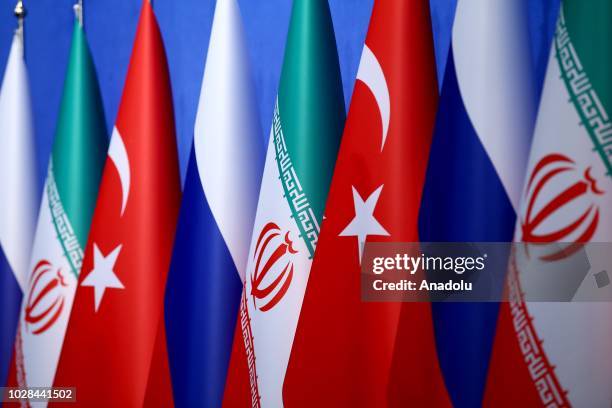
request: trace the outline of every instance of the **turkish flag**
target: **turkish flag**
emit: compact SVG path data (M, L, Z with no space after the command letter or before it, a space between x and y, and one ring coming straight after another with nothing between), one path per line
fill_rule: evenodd
M161 406L172 406L172 401L164 332L163 301L167 270L169 266L181 194L170 81L162 39L150 2L144 0L116 124L112 137L74 303L54 383L57 387L76 387L77 404L85 406L140 406L151 403Z
M438 96L428 0L410 1L380 0L375 2L326 209L284 385L285 406L387 406L407 401L417 405L449 405L436 356L429 304L367 303L361 301L360 272L361 246L366 242L418 242L417 220L434 122ZM393 364L394 357L406 365ZM395 353L395 347L404 349L399 353Z

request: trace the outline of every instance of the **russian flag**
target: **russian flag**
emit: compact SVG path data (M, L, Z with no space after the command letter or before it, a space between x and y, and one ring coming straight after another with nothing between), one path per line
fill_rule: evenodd
M419 222L420 235L422 242L485 242L512 241L518 204L523 181L534 118L534 97L525 2L501 0L458 0L451 43L431 151ZM435 303L433 307L434 327L439 360L453 405L459 407L481 406L498 311L498 303Z
M0 92L0 276L0 386L6 385L6 378L11 358L22 297L29 274L28 267L36 217L38 187L36 181L36 170L28 81L24 59L23 28L21 27L15 32Z
M217 0L196 121L193 147L188 168L172 263L166 290L166 316L167 338L175 402L176 406L221 406L240 300L263 168L264 150L240 14L236 0Z

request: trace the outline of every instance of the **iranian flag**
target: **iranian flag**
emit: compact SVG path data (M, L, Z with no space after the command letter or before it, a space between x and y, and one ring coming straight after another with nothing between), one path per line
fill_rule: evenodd
M295 0L293 6L279 89L268 146L262 183L246 271L245 284L224 397L225 406L253 406L282 407L282 387L313 256L319 235L323 212L345 118L345 111L334 32L327 0Z
M10 386L27 387L39 387L52 385L76 289L107 149L107 135L102 103L95 70L82 26L75 21L70 55L52 154L49 161L47 176L41 203L26 288L23 299L18 331L9 380Z
M612 346L612 307L609 302L611 290L609 265L596 263L603 257L594 255L600 244L583 247L582 243L612 243L612 94L612 3L606 0L587 1L564 1L561 6L551 52L538 116L515 238L530 244L557 243L555 246L527 245L527 251L519 247L512 260L507 287L509 300L501 306L497 333L490 368L485 400L486 406L545 406L610 407L612 399L612 359L608 356ZM570 278L558 275L575 271L585 254L589 261L583 280L578 281L572 302L559 303L526 301L540 297L542 288L525 270L542 274L552 272L555 281Z
M78 402L84 406L141 406L145 404L172 406L163 317L163 298L167 271L169 266L180 198L180 184L170 81L162 39L150 2L144 0L118 115L111 139L78 283L71 315L53 386L76 387Z

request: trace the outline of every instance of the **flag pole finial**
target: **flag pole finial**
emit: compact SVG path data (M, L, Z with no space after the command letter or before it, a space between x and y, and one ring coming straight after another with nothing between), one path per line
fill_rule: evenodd
M24 5L22 0L18 0L14 9L14 14L15 16L18 20L18 27L17 29L19 34L22 35L23 33L23 27L24 19L27 14L27 11Z
M78 0L78 2L73 6L75 14L76 17L81 27L83 27L83 0Z

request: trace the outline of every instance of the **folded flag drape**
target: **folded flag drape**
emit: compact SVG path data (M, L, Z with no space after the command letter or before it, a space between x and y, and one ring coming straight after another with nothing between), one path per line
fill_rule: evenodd
M78 391L78 404L85 406L140 406L148 402L171 407L172 401L163 316L163 299L167 272L170 262L181 193L170 82L163 43L151 4L144 0L141 12L121 102L105 165L72 311L54 383L55 386L75 386ZM103 394L99 389L111 384Z
M437 359L429 304L373 303L363 302L361 298L360 264L365 242L418 242L418 214L438 99L433 43L428 1L401 2L380 0L375 3L357 75L357 79L328 199L323 223L284 386L284 399L287 406L395 406L399 405L448 406L448 400Z
M176 406L201 406L213 407L221 405L237 319L263 167L264 148L239 6L237 0L217 0L203 79L195 127L193 148L188 169L171 269L169 273L166 297L166 321L170 362Z
M0 300L0 385L4 386L11 361L22 296L28 285L29 261L36 220L36 210L38 193L38 184L36 180L36 162L28 80L24 56L23 27L19 27L14 35L0 91Z
M612 361L606 356L612 345L612 309L609 265L601 264L601 252L612 239L612 124L610 117L612 106L612 82L609 75L612 58L612 4L603 0L587 2L566 1L562 3L552 44L533 140L515 235L515 240L535 244L516 251L510 266L507 288L509 301L502 304L489 375L485 403L489 406L571 406L605 407L612 401ZM567 273L580 272L577 267L586 255L588 267L570 302L527 302L526 298L537 299L543 289L521 272L527 270L545 274L552 272L558 282L572 282ZM596 243L592 248L581 244Z
M345 119L345 109L334 30L327 0L295 0L293 5L278 94L268 146L245 278L245 283L224 398L225 406L253 406L282 407L282 387L313 256L319 235L325 203Z
M72 44L54 143L41 202L29 270L29 275L22 305L18 331L9 381L10 386L23 387L50 387L53 382L76 289L108 145L104 113L96 73L83 28L78 22L74 23Z
M448 58L420 213L420 237L423 242L508 242L512 240L535 115L535 105L525 1L483 0L458 0ZM498 312L498 303L485 303L433 303L433 316L438 355L445 380L453 405L457 407L481 406ZM499 258L499 264L488 264L491 269L504 270L507 260ZM500 293L503 288L503 278L498 282L491 282L491 287Z

